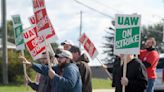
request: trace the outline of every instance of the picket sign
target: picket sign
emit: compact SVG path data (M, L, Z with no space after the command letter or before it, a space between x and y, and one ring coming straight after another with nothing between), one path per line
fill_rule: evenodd
M57 40L58 40L57 34L56 33L50 20L48 18L48 20L50 27L50 32L43 35L46 35L46 39L49 43L53 43ZM35 16L31 16L30 18L29 16L29 21L32 26L35 27L36 27L36 20ZM38 36L39 36L39 35L38 34Z
M80 38L79 40L82 45L92 59L96 58L100 63L103 67L105 65L99 60L97 56L98 54L98 52L96 48L93 43L92 41L91 43L91 41L87 36L85 33L83 33ZM111 75L106 68L103 68L107 74L110 80L111 79L112 81L112 76Z
M139 54L140 48L140 28L141 16L136 14L129 15L121 14L123 15L119 14L116 14L115 22L115 26L116 30L114 41L114 54Z
M43 36L39 36L37 35L37 31L36 27L29 27L31 28L27 28L24 32L24 39L27 49L32 57L34 61L35 60L39 59L42 55L43 51L44 53L46 49L45 48L45 44Z
M141 16L136 14L129 15L127 14L116 14L115 17L115 25L116 31L114 41L114 54L118 55L120 54L124 54L123 61L124 62L123 67L123 78L127 77L126 76L127 68L127 55L130 54L139 54L140 48L140 30L141 20ZM125 85L123 85L122 88L122 92L125 92Z
M94 59L96 56L97 58L98 52L96 48L89 38L88 38L86 34L84 34L86 33L82 34L79 40L82 45L92 59Z
M25 48L23 37L23 29L21 20L20 15L13 15L12 17L11 15L14 29L14 34L15 38L16 50L24 50Z
M35 35L30 36L31 38L29 39L32 39L27 41L29 42L26 42L27 47L28 45L28 50L30 51L32 56L33 56L33 59L37 59L40 58L42 52L44 51L49 52L47 51L48 43L52 43L56 41L57 40L57 36L53 27L48 17L45 6L45 0L32 0L33 6L34 16L31 16L29 19L30 22L32 26L32 28L28 30L32 30L32 32L28 31L26 32L29 33L35 32ZM49 53L47 53L47 57L49 57ZM50 64L50 61L47 62ZM34 36L34 38L31 37Z
M49 20L45 6L45 0L32 0L33 4L33 8L35 19L37 30L38 35L41 36L42 36L48 33L49 35L51 28L50 27Z
M14 30L15 40L16 46L16 50L21 50L21 53L24 58L24 50L25 48L23 36L23 29L21 20L20 15L14 15L13 14L12 19ZM23 66L24 75L27 75L26 66L24 63Z

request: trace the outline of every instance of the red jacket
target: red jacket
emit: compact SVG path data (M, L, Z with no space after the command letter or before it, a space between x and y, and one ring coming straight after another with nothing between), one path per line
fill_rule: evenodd
M156 67L158 63L159 57L159 55L157 51L155 50L149 51L145 50L141 50L140 52L140 56L139 56L141 60L147 62L151 64L151 66L147 68L147 74L149 79L152 78L150 79L155 79L157 77L156 74Z

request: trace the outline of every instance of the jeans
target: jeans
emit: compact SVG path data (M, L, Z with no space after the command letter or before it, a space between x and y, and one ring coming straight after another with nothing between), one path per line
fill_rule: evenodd
M148 86L146 92L154 92L154 85L155 79L148 79Z

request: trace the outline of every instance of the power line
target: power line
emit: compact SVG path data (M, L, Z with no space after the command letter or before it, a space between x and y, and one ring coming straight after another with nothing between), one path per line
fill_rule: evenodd
M103 12L99 11L98 10L87 5L77 0L73 0L79 4L84 6L90 9L91 10L92 10L102 15L110 18L110 19L114 19L115 18Z
M93 2L100 5L105 7L108 8L109 8L117 12L118 13L125 13L121 11L112 7L108 6L105 4L99 1L93 0L95 1L91 1ZM144 18L145 21L153 23L153 21L146 18ZM164 1L164 0L163 0L163 1Z
M80 0L74 0L75 2L89 9L98 13L102 15L110 18L110 19L114 19L115 18L110 15L106 13L100 11L95 8L88 6L90 5L84 4L85 3L78 1ZM96 2L96 3L100 5L100 4L109 8L118 12L119 13L125 13L123 12L118 10L113 8L114 7L110 7L98 1L97 1L94 0L94 4ZM145 18L142 19L146 21L149 23L154 23L152 20ZM164 1L164 0L163 0L163 1Z
M107 8L109 8L119 13L124 13L119 10L112 7L101 2L96 0L94 0L94 2Z

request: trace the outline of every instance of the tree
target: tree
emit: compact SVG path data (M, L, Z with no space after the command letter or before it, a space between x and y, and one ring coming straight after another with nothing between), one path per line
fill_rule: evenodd
M8 41L13 42L11 43L15 43L14 37L13 24L11 20L8 20L7 23L7 37ZM0 38L2 38L2 29L0 27Z
M164 49L163 46L164 48L164 43L162 42L163 34L163 24L161 23L157 23L159 24L150 25L146 27L147 26L143 26L142 29L143 29L141 35L141 40L142 44L141 42L141 48L145 47L143 46L145 41L146 41L146 39L150 37L154 37L155 38L157 43L156 47L157 49L160 53L164 53Z
M7 23L7 31L8 35L7 33L8 42L9 41L13 43L15 43L14 36L13 24L11 20L8 20Z
M105 36L104 37L105 41L106 39L106 43L103 44L103 48L104 48L103 54L106 54L108 56L102 60L106 62L108 62L106 63L113 62L113 60L115 57L113 51L114 53L114 47L113 49L114 45L114 33L115 33L114 29L110 28L108 29L110 30L106 31L107 35Z

